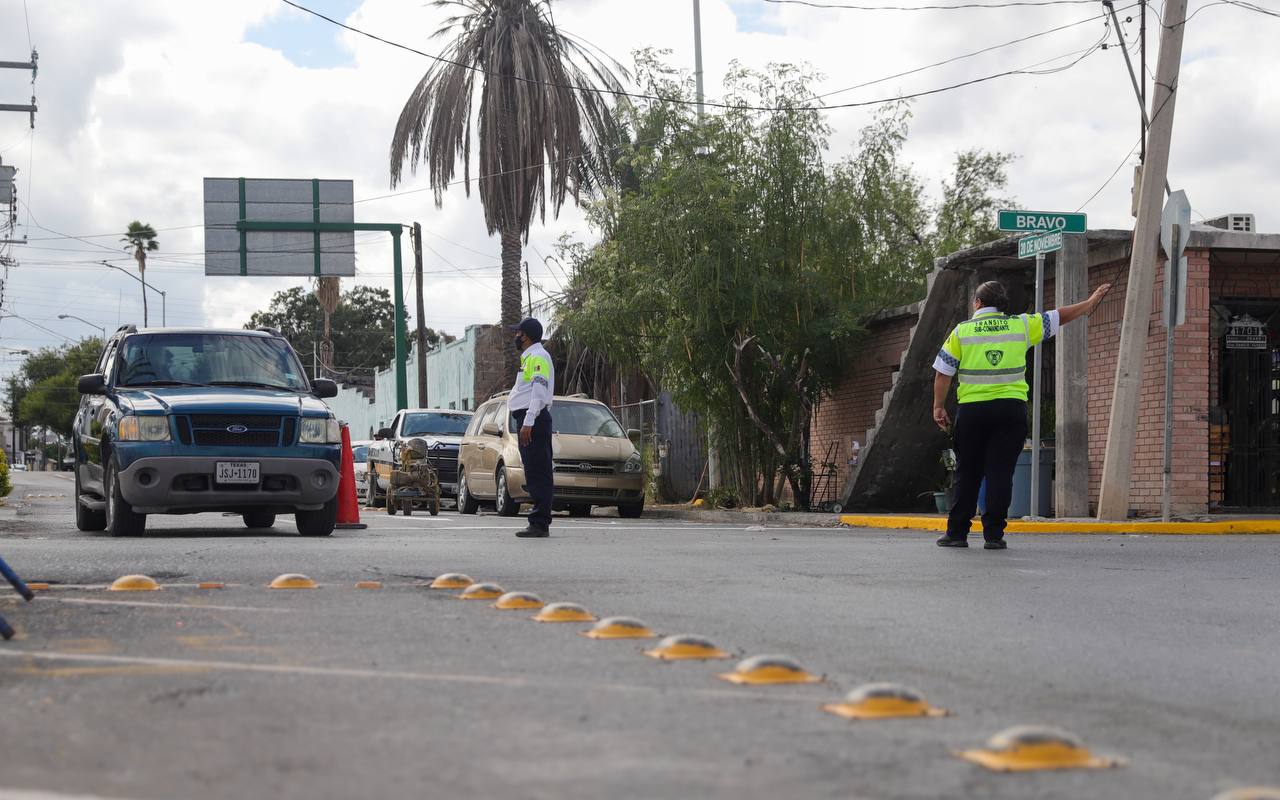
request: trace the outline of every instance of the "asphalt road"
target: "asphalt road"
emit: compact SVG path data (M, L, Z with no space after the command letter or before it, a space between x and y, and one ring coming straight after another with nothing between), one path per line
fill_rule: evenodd
M236 517L160 517L145 537L118 539L73 530L69 475L17 474L9 511L0 516L0 554L28 580L54 584L30 605L0 593L0 611L21 633L0 647L0 800L19 797L200 798L502 797L507 798L1206 798L1233 786L1280 782L1280 537L1012 536L1008 552L936 549L929 535L884 531L772 528L597 518L556 520L551 540L516 540L516 519L366 515L370 529L300 539L286 517L267 536L245 531ZM737 655L787 653L826 681L812 686L739 687L715 678L735 662L659 663L640 654L652 642L596 641L576 635L587 626L536 624L528 611L501 611L423 587L428 578L451 570L609 615L637 616L660 633L701 633ZM995 775L950 755L1021 723L1053 724L1078 734L1094 751L1127 759L1117 770ZM953 717L850 723L818 709L863 682L906 682ZM168 585L158 593L120 594L95 588L127 573L147 573ZM323 584L311 592L268 590L265 584L285 572L303 572ZM198 581L225 581L223 590L194 589ZM355 589L357 580L382 580L382 589Z

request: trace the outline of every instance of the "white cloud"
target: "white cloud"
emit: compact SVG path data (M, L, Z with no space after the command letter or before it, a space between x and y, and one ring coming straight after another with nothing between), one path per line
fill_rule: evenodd
M104 234L138 217L161 229L162 248L147 277L168 293L169 324L239 325L277 289L303 281L202 277L201 177L212 175L352 178L358 199L387 195L389 138L402 104L430 62L346 31L336 34L351 63L328 69L300 69L280 52L244 40L247 30L290 11L276 0L237 0L216 3L122 0L110 4L49 0L29 3L33 36L41 54L37 130L27 145L25 115L0 115L0 153L23 170L19 185L31 188L32 222L68 234ZM956 152L973 146L1015 153L1010 192L1028 206L1072 210L1096 190L1138 138L1136 106L1120 52L1113 46L1061 74L1005 78L918 99L907 155L935 188ZM1186 27L1186 61L1177 111L1170 181L1187 190L1198 212L1253 211L1263 230L1280 230L1280 203L1272 190L1280 160L1272 143L1280 116L1280 55L1273 45L1280 21L1226 6L1209 7ZM840 89L1098 14L1094 5L921 13L841 11L778 4L760 12L772 33L741 30L733 11L742 1L703 0L704 60L709 94L715 96L731 59L761 68L771 62L808 61L827 76L822 91ZM437 210L428 191L360 203L358 220L422 222L427 230L428 324L454 332L497 316L498 246L486 233L478 201L457 187ZM72 337L88 329L56 314L74 313L109 327L141 316L137 283L94 262L123 257L115 238L62 239L32 224L30 246L14 249L25 265L12 271L5 307ZM669 48L676 65L693 66L689 0L558 0L556 22L625 62L636 47ZM1018 45L828 98L828 103L855 102L936 88L1084 49L1104 33L1099 20ZM428 51L441 11L420 1L367 0L349 20L355 25ZM541 261L563 231L587 235L580 212L569 210L535 229L527 255L536 283L555 289L561 274ZM1094 227L1128 227L1130 165L1087 207ZM362 237L358 268L366 282L391 287L389 236ZM27 47L21 0L0 0L0 58L21 58ZM871 109L832 110L832 157L848 155ZM15 319L0 324L0 343L10 347L49 345L56 339ZM24 75L0 74L0 98L21 100L30 94ZM1153 70L1160 27L1151 18L1149 54ZM422 174L409 177L399 191L425 188Z

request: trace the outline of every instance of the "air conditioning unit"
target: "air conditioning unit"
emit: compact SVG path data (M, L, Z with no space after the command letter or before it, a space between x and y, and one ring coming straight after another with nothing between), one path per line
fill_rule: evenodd
M1235 232L1256 233L1256 227L1255 218L1253 214L1229 214L1214 218L1205 220L1203 224L1213 227Z

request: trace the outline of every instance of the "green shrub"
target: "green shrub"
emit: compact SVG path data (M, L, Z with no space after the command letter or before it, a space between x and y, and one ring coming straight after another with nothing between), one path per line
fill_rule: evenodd
M4 450L0 447L0 497L6 497L12 492L12 486L10 480L9 467L6 454Z

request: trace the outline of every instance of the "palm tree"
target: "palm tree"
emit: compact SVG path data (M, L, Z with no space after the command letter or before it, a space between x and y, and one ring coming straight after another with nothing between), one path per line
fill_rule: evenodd
M147 300L145 279L146 253L150 251L155 251L159 248L156 231L151 225L135 220L129 223L126 234L120 240L125 243L125 252L132 250L143 283L142 287L144 311L144 327L148 326Z
M544 222L548 197L556 216L567 197L579 203L581 190L591 191L609 178L610 164L602 149L617 140L608 96L623 89L614 71L624 72L616 62L603 60L554 26L549 0L433 0L436 6L458 6L466 10L446 20L432 38L452 37L439 59L429 68L405 104L395 129L390 152L391 187L400 183L405 160L415 172L419 161L425 161L438 208L461 160L466 190L470 195L470 160L474 122L479 174L476 179L489 234L500 234L502 259L501 324L517 324L521 314L520 249L527 240L535 209ZM479 77L478 106L472 115Z

